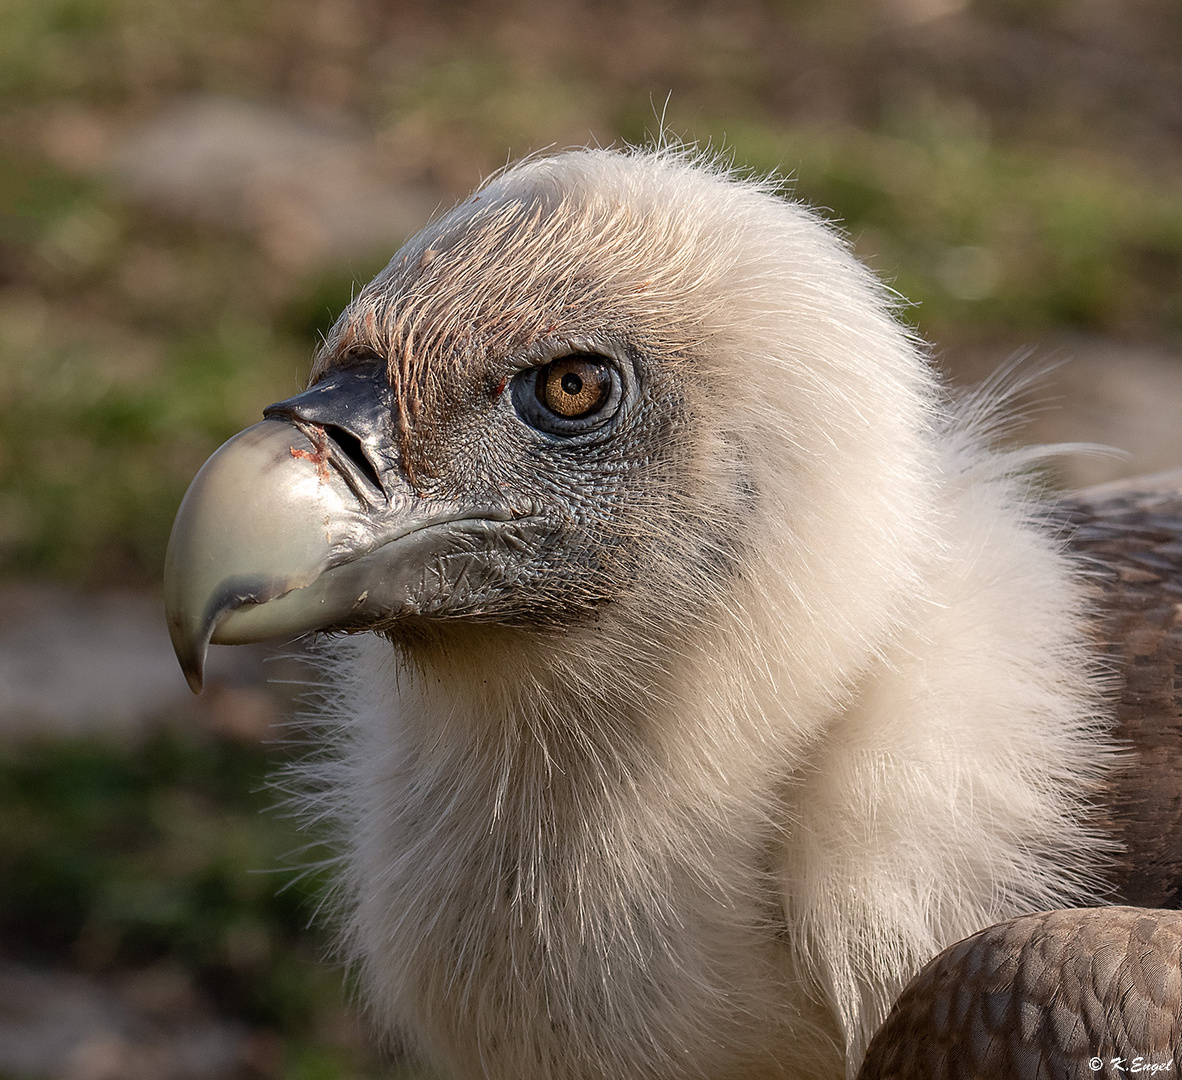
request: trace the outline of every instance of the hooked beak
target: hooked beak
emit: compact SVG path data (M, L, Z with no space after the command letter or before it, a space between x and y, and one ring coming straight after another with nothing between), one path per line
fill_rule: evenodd
M392 421L385 378L374 372L338 371L303 394L268 408L263 421L231 438L204 465L188 489L175 520L166 557L164 583L166 615L174 648L191 689L200 692L208 644L238 644L321 629L358 629L413 615L478 614L480 601L513 539L504 535L505 525L519 516L503 507L422 498L408 485L390 454ZM508 527L520 543L523 520Z

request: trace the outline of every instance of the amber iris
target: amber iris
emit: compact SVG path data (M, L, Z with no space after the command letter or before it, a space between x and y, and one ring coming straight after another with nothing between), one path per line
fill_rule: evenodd
M593 413L604 405L611 393L612 387L611 371L608 364L601 360L586 356L568 356L552 362L541 372L536 384L538 398L545 407L558 416L568 419L577 419Z

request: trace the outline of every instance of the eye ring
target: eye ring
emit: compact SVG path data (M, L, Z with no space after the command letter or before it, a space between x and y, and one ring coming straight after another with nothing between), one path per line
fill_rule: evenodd
M616 363L603 355L584 352L574 352L556 358L543 366L529 369L518 374L511 383L513 405L521 419L531 426L548 434L570 436L592 431L608 422L618 411L623 395L623 382Z

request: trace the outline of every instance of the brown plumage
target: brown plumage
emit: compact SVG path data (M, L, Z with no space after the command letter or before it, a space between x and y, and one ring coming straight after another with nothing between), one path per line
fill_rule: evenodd
M1182 471L1089 489L1062 504L1071 549L1082 556L1099 590L1096 632L1100 646L1116 668L1117 736L1128 749L1129 761L1109 782L1103 800L1123 852L1110 869L1114 891L1122 902L1149 907L1179 908L1182 897Z
M907 987L871 1044L858 1080L1084 1080L1090 1076L1111 1080L1132 1075L1175 1077L1182 1066L1182 913L1130 907L1059 910L1020 917L982 931L943 952Z

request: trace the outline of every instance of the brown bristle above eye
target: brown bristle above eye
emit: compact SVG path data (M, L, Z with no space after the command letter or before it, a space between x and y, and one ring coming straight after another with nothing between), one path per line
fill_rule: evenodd
M611 392L611 377L606 363L585 357L571 357L553 362L545 369L539 382L539 398L548 409L560 416L571 419L586 415L601 407Z

